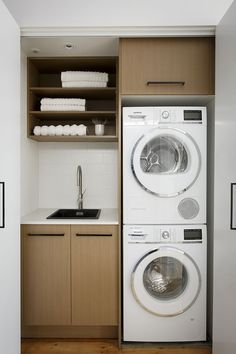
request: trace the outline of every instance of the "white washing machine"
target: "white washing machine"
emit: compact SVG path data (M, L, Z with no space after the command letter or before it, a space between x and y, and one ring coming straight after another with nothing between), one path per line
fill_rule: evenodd
M185 223L192 224L206 223L206 132L207 120L205 107L123 107L123 224L181 224Z
M198 225L125 225L123 235L124 240L123 255L124 260L123 277L123 341L157 342L188 341L206 341L206 225Z

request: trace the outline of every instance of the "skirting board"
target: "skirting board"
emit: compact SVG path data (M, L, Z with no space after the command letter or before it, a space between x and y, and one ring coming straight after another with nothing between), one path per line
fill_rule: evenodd
M22 338L107 338L118 339L118 326L24 326L22 329Z

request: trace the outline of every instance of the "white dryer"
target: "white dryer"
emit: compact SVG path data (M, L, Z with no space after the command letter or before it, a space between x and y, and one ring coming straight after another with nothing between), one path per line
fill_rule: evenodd
M124 225L123 236L123 257L124 261L123 274L123 341L160 342L185 341L206 341L206 225L180 225Z
M206 132L207 120L205 107L123 107L123 224L161 224L206 223Z

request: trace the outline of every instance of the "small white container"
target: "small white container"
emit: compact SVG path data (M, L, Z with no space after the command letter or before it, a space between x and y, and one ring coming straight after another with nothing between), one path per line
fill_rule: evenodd
M104 126L105 128L104 124L95 124L95 135L100 136L104 135Z

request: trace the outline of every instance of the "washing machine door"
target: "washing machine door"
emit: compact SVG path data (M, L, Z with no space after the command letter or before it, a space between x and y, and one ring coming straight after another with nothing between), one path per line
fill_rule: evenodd
M201 279L199 270L193 259L183 251L172 247L161 247L161 248L153 250L143 256L136 265L132 273L131 280L131 285L133 294L138 303L147 311L159 316L165 317L178 315L184 312L192 306L197 298L200 291L201 283Z
M189 189L197 179L200 172L201 164L201 155L198 147L191 135L179 129L159 127L151 130L137 141L133 149L131 156L131 166L134 177L143 189L148 192L156 195L160 197L171 197L179 195Z

